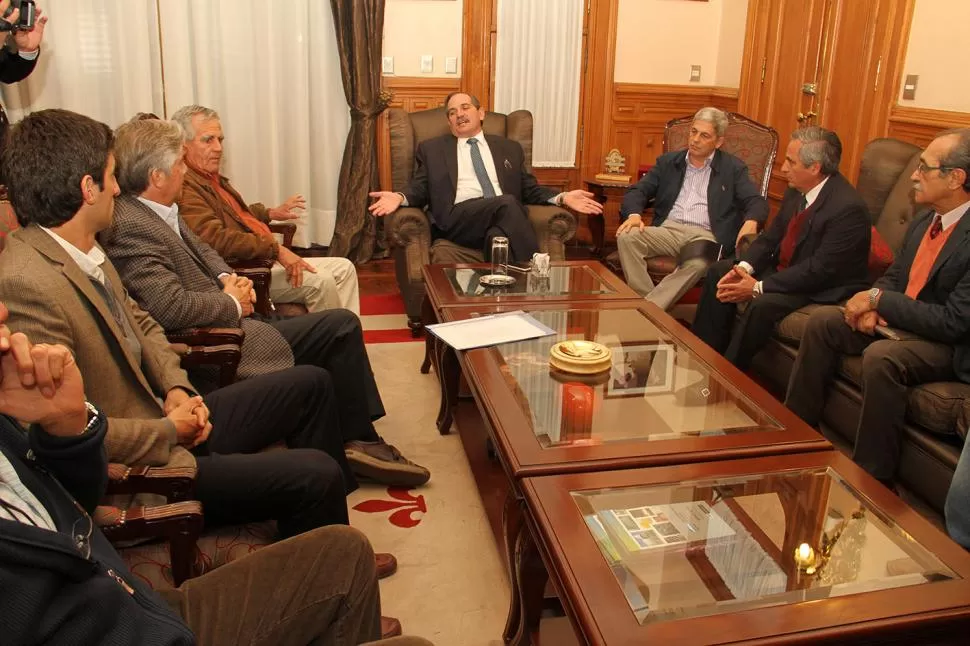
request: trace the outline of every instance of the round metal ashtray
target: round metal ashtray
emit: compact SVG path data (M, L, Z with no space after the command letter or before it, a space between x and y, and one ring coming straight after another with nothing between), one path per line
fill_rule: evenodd
M611 369L611 350L604 345L596 342L583 340L572 340L556 343L550 350L550 364L555 368L562 371L577 374L593 374Z
M514 284L517 280L510 275L492 274L480 276L480 284L488 286L508 286Z

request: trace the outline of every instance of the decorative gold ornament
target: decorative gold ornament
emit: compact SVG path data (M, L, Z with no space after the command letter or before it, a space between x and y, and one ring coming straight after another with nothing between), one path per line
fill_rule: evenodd
M621 183L629 183L631 178L629 174L624 174L625 159L617 148L610 150L605 159L605 163L606 173L599 173L594 177L599 181Z

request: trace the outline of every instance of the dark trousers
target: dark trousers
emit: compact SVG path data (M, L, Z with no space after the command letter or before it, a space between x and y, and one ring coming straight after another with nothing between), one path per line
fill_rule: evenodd
M765 345L778 322L792 312L810 303L810 298L800 295L772 293L764 294L748 302L739 320L737 316L738 304L720 302L716 297L718 281L732 269L735 263L733 259L719 261L710 267L704 281L698 309L691 329L695 334L739 368L746 371L753 357Z
M177 589L158 591L192 630L200 646L227 646L241 644L252 646L304 646L308 644L351 646L379 639L381 635L380 600L374 554L366 538L358 531L348 527L326 527L273 544L184 583Z
M334 309L274 321L270 324L277 329L291 346L296 364L315 366L330 372L341 434L344 442L355 440L374 441L379 439L372 422L386 415L365 347L360 320L354 313L344 309Z
M503 195L496 197L469 200L453 205L448 223L437 223L437 237L443 237L463 247L483 250L486 261L490 260L492 238L503 235L509 239L510 251L510 262L523 262L531 260L533 254L539 251L538 243L534 228L529 220L526 208L514 195Z
M900 441L907 405L907 387L933 381L949 381L955 379L952 366L952 347L920 339L888 340L854 331L845 323L844 316L836 306L819 308L810 318L801 342L789 383L786 405L809 425L818 426L824 407L826 391L835 374L843 355L862 356L862 387L863 399L853 459L876 478L887 481L894 477L900 453Z
M204 506L207 522L220 525L276 519L282 536L290 536L324 525L349 522L345 494L358 486L343 451L343 440L336 431L338 427L334 390L327 371L308 366L300 366L284 371L239 382L204 396L213 427L208 440L194 450L198 464L195 496ZM285 443L290 450L259 451L280 442Z

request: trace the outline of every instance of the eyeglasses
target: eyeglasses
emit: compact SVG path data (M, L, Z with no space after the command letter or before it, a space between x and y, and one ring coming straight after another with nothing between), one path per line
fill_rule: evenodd
M929 172L934 171L939 171L942 173L954 169L954 167L946 166L942 165L938 166L931 166L922 161L917 164L916 170L919 174L924 175Z
M77 549L86 560L89 559L92 551L91 541L94 525L93 519L76 500L74 503L81 515L77 518L73 524L71 532L71 537Z

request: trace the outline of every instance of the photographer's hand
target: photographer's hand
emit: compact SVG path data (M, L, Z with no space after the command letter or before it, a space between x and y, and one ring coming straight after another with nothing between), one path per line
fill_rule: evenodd
M14 32L14 40L20 52L25 53L35 52L40 46L48 18L38 6L35 13L35 20L34 27L27 31L18 30ZM11 22L14 18L11 16Z

